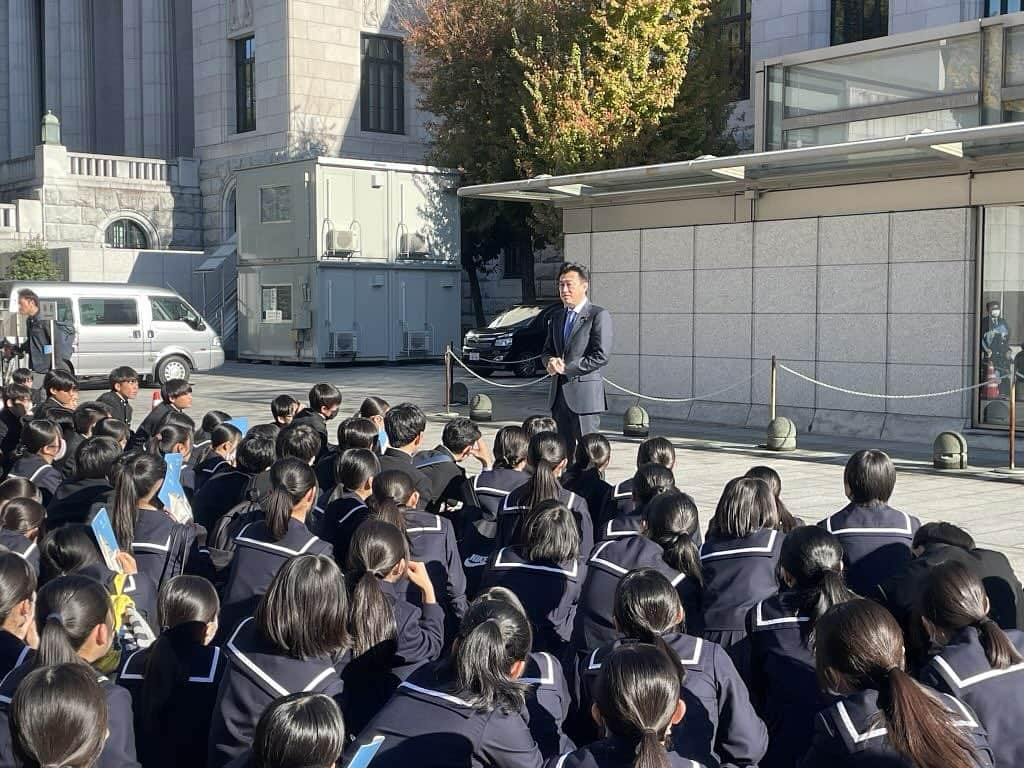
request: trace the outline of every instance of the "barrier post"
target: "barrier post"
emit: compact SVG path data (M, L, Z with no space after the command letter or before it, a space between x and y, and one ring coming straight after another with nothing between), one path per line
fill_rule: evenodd
M1014 362L1010 361L1009 410L1009 470L1015 470L1016 413L1016 386L1017 374Z
M446 344L444 360L444 374L445 378L444 391L444 409L445 413L451 412L451 391L453 375L451 356L452 354L452 345L450 341Z
M773 353L771 360L770 393L770 421L774 421L776 417L776 404L777 382L777 358Z

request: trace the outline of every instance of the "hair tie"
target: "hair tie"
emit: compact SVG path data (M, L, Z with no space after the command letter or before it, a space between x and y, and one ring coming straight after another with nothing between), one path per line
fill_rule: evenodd
M61 615L56 612L52 612L46 616L45 622L49 622L52 619L56 619L57 623L63 626L63 619Z
M657 730L652 727L644 727L642 731L641 738L636 747L635 754L639 756L643 747L643 744L648 735L653 735L660 743L661 739Z
M883 676L887 679L889 679L893 673L900 670L900 666L893 665L886 669Z
M985 616L977 620L974 624L978 629L982 629L987 625L996 623L987 614Z

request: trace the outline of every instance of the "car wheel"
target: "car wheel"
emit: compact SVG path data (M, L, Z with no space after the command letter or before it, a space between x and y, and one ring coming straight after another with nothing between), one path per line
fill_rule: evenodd
M526 378L539 376L539 358L526 360L514 366L513 370L516 377L522 378Z
M173 379L183 379L187 381L190 377L191 369L189 362L183 357L179 355L172 355L163 359L157 367L156 376L157 381L161 384Z

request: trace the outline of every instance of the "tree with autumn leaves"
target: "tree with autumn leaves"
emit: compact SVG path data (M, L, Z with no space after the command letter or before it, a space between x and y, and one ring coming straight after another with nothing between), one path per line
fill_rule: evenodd
M703 153L729 151L729 139L723 138L732 94L724 46L714 32L713 0L422 0L418 12L407 21L407 41L413 52L411 76L421 91L420 106L434 117L427 125L432 141L431 162L461 170L465 183L473 184L691 158ZM494 259L502 249L521 248L531 254L538 241L557 242L561 233L558 212L548 207L466 200L463 209L463 265L469 273L478 315L482 315L475 271ZM532 299L532 273L524 278L524 293Z

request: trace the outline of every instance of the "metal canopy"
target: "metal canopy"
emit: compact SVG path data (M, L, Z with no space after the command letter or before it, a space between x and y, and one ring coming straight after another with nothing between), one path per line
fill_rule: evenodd
M466 186L458 190L459 197L564 204L580 203L637 192L676 191L715 195L799 185L803 183L828 183L828 178L856 172L886 178L896 178L926 171L937 174L974 170L999 160L999 166L1024 167L1024 123L1004 123L979 127L934 132L924 131L908 135L821 146L754 153L557 176L544 176L516 181Z

